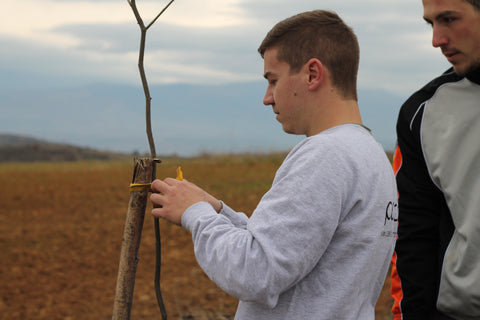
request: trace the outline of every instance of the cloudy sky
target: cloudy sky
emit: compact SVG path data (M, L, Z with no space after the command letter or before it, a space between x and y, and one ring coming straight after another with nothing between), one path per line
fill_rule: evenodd
M113 0L3 0L0 18L0 133L26 134L45 139L101 148L111 145L112 149L127 151L134 150L136 141L127 142L119 128L107 127L110 132L101 132L102 122L109 118L122 121L119 114L125 111L125 116L131 120L137 116L141 124L143 110L117 110L97 97L78 99L78 95L90 86L137 87L141 86L137 68L138 48L140 31L127 1ZM268 30L278 21L302 11L316 9L335 10L357 33L361 49L361 59L359 75L359 89L386 93L398 98L397 104L431 78L446 69L448 65L439 52L431 46L431 29L422 19L421 0L297 0L293 1L273 0L176 0L148 31L145 66L149 83L154 87L177 85L208 86L228 85L232 88L262 81L263 63L256 50ZM148 24L161 10L168 1L140 1L137 5L144 20ZM89 125L81 122L82 110L96 110L99 123ZM145 139L144 129L130 127L124 123L121 128L138 131L138 137ZM225 118L237 106L214 111ZM258 146L237 144L239 149L258 148ZM170 146L169 152L183 153L180 146L178 150ZM161 102L169 96L155 97L153 101ZM124 145L114 139L118 128L118 140L126 141ZM256 101L261 107L262 92ZM93 107L79 104L80 99L84 104L97 104ZM175 124L176 119L165 119L169 123ZM269 121L275 121L269 109ZM157 128L156 135L162 135L161 129ZM203 150L216 148L200 146ZM399 105L392 105L395 113ZM214 123L215 114L209 116ZM198 107L208 113L208 108ZM82 131L94 132L89 135ZM272 130L280 130L278 125ZM142 105L141 95L138 104ZM231 105L236 106L232 98Z

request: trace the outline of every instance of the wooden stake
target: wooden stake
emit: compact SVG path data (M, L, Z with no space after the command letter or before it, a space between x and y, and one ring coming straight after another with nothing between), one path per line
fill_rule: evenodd
M145 212L148 198L148 186L145 190L131 191L123 237L117 281L112 320L126 320L130 319L137 265L139 260L138 255L144 221ZM134 170L132 184L150 184L155 178L156 164L160 161L155 159L139 158L141 159L134 159Z

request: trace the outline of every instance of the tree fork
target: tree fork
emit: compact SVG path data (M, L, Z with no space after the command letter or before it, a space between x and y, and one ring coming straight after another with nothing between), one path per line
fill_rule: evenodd
M144 64L144 57L146 37L147 31L171 4L175 0L170 0L160 13L146 26L145 25L137 8L136 0L126 0L131 7L141 31L138 65L145 96L146 124L146 131L150 149L151 158L138 158L134 159L135 164L130 197L125 226L119 267L112 320L129 320L133 301L133 295L138 257L139 250L148 195L151 183L156 177L156 163L160 162L156 157L156 153L154 141L151 128L151 98L145 73ZM158 217L154 221L156 244L155 289L157 300L163 320L167 319L166 310L163 301L160 288L161 250L160 233Z

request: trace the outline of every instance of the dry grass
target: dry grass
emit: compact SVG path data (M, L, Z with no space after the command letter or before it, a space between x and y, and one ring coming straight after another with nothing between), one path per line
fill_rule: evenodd
M131 179L133 162L77 162L70 163L0 164L0 248L2 255L0 266L0 319L52 319L111 319L122 236L129 196L128 185ZM233 319L237 300L223 292L207 278L195 261L190 234L181 228L161 222L162 244L162 290L170 319L220 320ZM158 166L157 177L175 176L175 167L181 164L186 178L199 184L240 211L252 212L260 197L270 186L274 173L283 159L283 155L246 156L228 156L206 157L195 159L168 159ZM144 225L131 319L160 319L160 314L156 302L153 283L154 267L154 233L149 204ZM389 310L391 302L386 290L377 304L377 320L392 319Z

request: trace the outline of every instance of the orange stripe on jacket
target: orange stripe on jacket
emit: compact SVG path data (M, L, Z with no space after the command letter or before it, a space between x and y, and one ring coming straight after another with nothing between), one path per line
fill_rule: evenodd
M401 320L402 316L400 307L400 303L403 297L403 293L402 291L400 279L397 272L396 263L397 257L395 251L391 261L392 268L391 277L391 290L390 288L391 295L394 300L394 305L393 303L392 311L394 316L394 320ZM399 147L397 146L394 154L393 163L393 169L396 176L402 164L402 155Z

